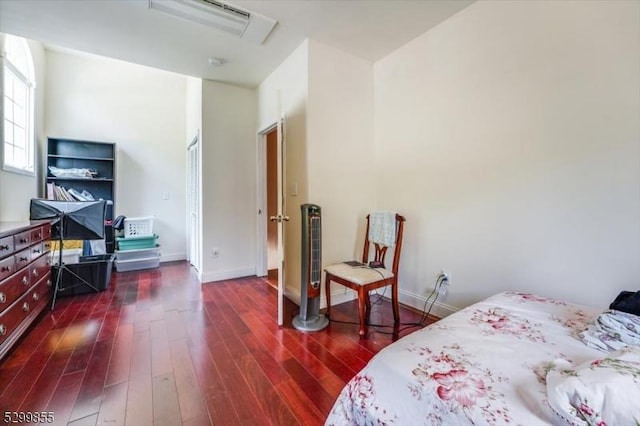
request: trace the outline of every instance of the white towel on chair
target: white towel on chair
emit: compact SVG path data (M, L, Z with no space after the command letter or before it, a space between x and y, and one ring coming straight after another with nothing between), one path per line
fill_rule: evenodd
M369 233L368 237L371 242L377 243L389 247L393 246L396 241L396 213L392 212L371 212L369 218Z

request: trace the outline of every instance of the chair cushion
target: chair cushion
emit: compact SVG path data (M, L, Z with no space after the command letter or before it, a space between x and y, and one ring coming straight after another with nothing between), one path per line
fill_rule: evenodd
M351 266L345 263L336 263L325 268L325 272L329 273L333 275L352 282L359 285L364 285L392 277L395 275L390 271L383 268L372 268L365 265L359 266Z

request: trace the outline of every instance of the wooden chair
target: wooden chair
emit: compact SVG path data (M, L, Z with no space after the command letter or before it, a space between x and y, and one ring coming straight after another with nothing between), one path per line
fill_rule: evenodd
M331 300L330 282L335 282L356 291L358 295L359 323L359 335L363 338L367 333L367 324L369 320L371 305L368 292L382 287L391 286L391 291L394 320L394 334L398 333L399 326L398 285L398 273L403 234L403 226L406 219L397 213L395 217L396 226L395 244L393 248L393 262L390 269L386 268L385 258L389 247L378 243L374 243L369 240L370 214L366 217L367 222L362 259L362 264L353 266L345 262L331 265L326 268L325 290L327 303L326 315L330 318ZM381 263L383 267L370 267L369 251L372 245L375 249L372 261Z

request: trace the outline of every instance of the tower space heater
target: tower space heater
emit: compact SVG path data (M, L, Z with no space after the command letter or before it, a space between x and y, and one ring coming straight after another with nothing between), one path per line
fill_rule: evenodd
M301 231L301 300L299 313L293 320L293 326L297 329L303 331L319 331L326 327L329 321L325 316L319 314L322 264L321 259L321 208L313 204L302 204L301 209Z

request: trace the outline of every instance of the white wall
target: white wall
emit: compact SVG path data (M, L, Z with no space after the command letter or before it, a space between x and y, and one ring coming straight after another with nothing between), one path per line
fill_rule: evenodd
M200 133L202 126L202 79L191 77L186 77L186 118L186 122L185 126L186 130L185 139L187 147L192 142L196 134Z
M323 265L354 259L361 259L364 238L366 214L375 207L375 160L373 148L374 132L373 113L373 63L310 39L309 44L309 91L307 128L308 140L306 163L309 182L309 201L322 207ZM345 287L336 285L332 290L332 303L339 303L342 299L338 295L347 293Z
M7 172L0 167L0 221L21 221L29 219L29 212L30 200L39 196L43 183L42 171L44 166L42 160L42 152L46 150L46 142L43 130L43 125L45 82L46 63L44 49L41 43L27 39L34 66L36 85L34 92L34 134L36 143L35 164L35 175L31 176ZM2 90L2 84L0 84L0 95ZM2 73L0 69L0 78Z
M263 130L277 122L279 114L284 116L286 121L284 140L286 153L285 176L285 214L292 219L284 224L285 238L285 266L284 277L285 293L295 300L300 291L300 205L308 201L308 181L306 164L307 132L308 62L308 42L304 41L267 79L262 82L258 89L258 131ZM296 196L289 190L294 183L297 188ZM256 149L254 144L254 154Z
M361 257L364 218L375 199L372 165L374 161L373 147L373 64L367 61L313 40L307 40L259 87L259 105L260 129L267 127L276 121L278 107L286 118L286 170L285 183L286 213L291 219L285 226L285 293L291 300L299 301L301 286L300 279L301 205L307 203L318 204L322 210L323 246L323 264ZM353 296L342 287L333 289L334 302L339 303Z
M295 110L302 109L306 112L306 103L308 91L308 41L305 41L290 54L258 87L258 129L262 130L276 123L278 119L278 113L288 118ZM302 135L292 135L298 138ZM306 125L303 133L306 134Z
M83 56L55 51L47 51L45 130L47 136L116 143L116 214L131 217L154 216L154 231L159 237L163 261L184 259L186 255L186 225L185 209L186 165L185 132L186 78L180 75L119 61L88 55ZM164 201L162 194L168 191L169 199Z
M419 305L442 267L452 273L452 286L444 302L458 308L505 289L528 291L600 307L607 306L621 289L637 290L640 278L640 4L636 1L600 2L479 1L375 64L375 107L378 205L382 208L397 208L407 216L400 285L405 301Z
M257 115L255 90L204 80L202 86L202 198L203 259L201 276L203 282L214 281L255 274L256 230L256 131ZM220 254L217 258L211 257L211 251L214 247L219 249Z

